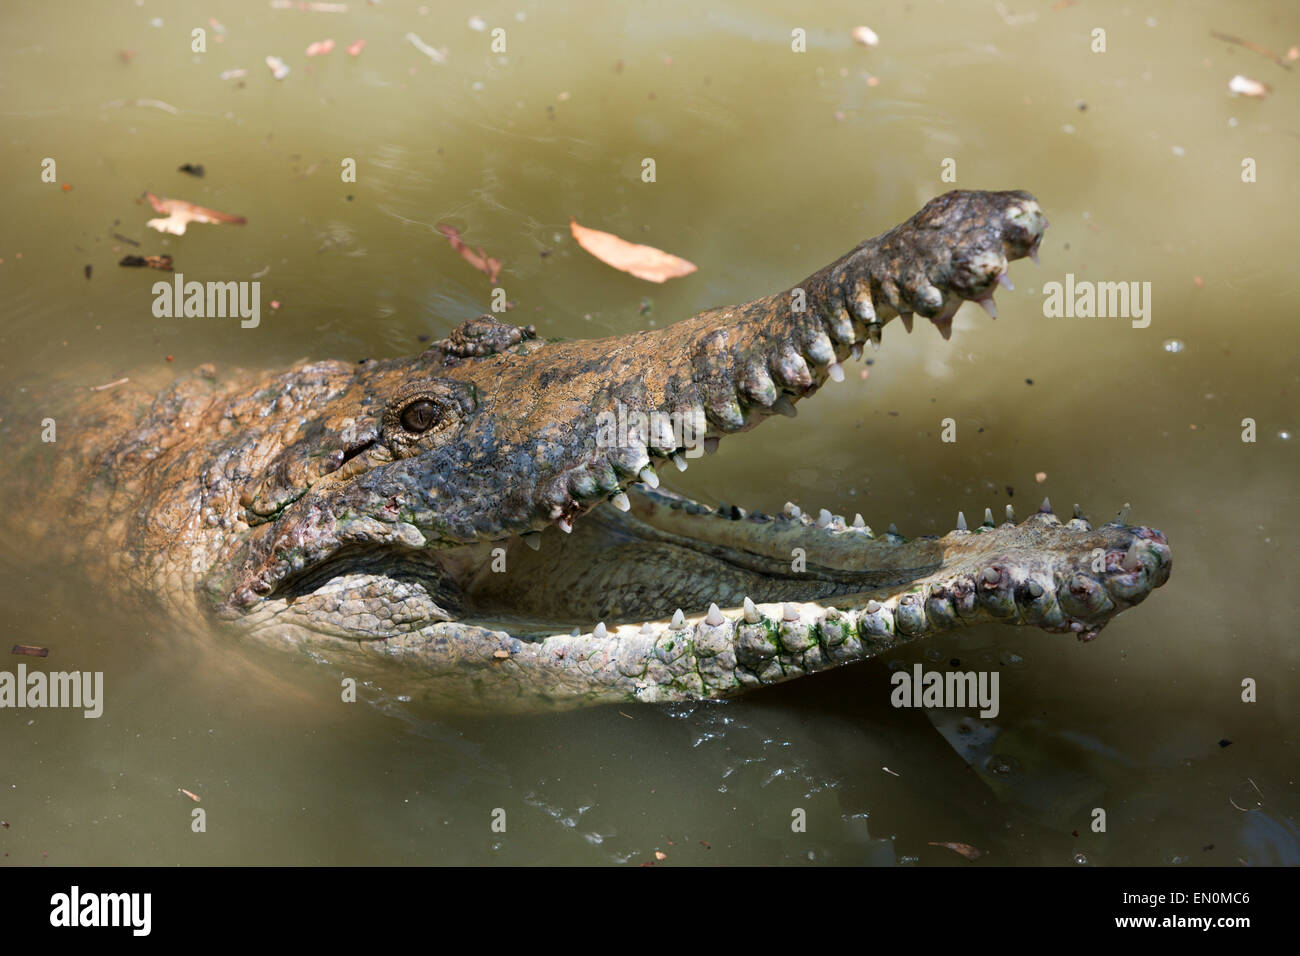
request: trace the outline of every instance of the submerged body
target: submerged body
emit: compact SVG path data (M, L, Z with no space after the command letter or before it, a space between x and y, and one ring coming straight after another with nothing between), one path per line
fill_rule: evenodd
M777 517L707 507L660 490L656 467L689 460L818 390L897 316L911 330L914 313L930 319L947 338L957 306L970 299L988 308L1010 260L1035 253L1046 222L1029 193L960 192L937 197L907 222L865 243L792 289L741 306L711 310L664 329L592 341L553 343L489 317L466 323L419 356L361 363L313 362L276 374L200 369L160 392L128 385L89 397L59 423L59 442L36 449L21 468L34 493L68 502L80 547L101 555L114 584L155 594L182 619L220 620L277 645L301 646L345 666L392 665L445 700L498 708L581 702L721 697L881 653L899 642L986 620L1031 625L1087 638L1168 579L1171 556L1160 532L1116 522L1093 529L1080 515L1063 523L1046 509L1026 520L959 528L940 538L908 539L824 512L815 519L792 508Z

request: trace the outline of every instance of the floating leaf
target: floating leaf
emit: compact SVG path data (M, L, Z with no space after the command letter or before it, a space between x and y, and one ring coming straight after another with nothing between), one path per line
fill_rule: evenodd
M601 261L614 268L645 280L660 283L672 278L684 276L697 270L697 266L686 260L653 247L632 243L612 234L584 227L571 218L570 223L572 235L582 248Z
M436 228L447 238L452 246L465 260L488 276L490 284L495 285L503 263L498 259L487 256L482 248L474 249L464 243L459 233L455 228L439 223Z
M191 222L214 224L243 224L247 221L244 217L224 213L196 205L187 201L175 199L162 199L147 191L146 196L157 212L166 214L166 218L148 220L146 225L161 232L181 235L185 233L187 224Z

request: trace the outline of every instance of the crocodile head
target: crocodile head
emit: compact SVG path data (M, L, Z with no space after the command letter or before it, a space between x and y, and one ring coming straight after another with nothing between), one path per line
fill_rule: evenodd
M1160 532L1118 521L1094 528L1079 514L1062 523L1047 506L1022 522L964 521L943 537L906 539L894 530L873 533L860 516L806 515L791 505L775 517L730 506L710 508L659 489L659 469L681 468L716 450L721 439L777 414L794 415L794 403L844 376L841 363L880 343L883 328L896 317L911 331L914 314L929 318L947 339L956 307L969 299L993 312L992 294L1014 258L1035 254L1046 222L1029 193L959 192L939 196L904 224L863 244L792 289L742 306L712 310L667 328L592 341L553 342L485 315L414 358L306 365L281 376L214 458L204 508L214 536L199 551L199 586L228 618L261 636L397 662L447 695L492 704L719 697L881 653L903 641L982 621L1031 625L1089 640L1118 612L1139 602L1170 574L1169 547Z

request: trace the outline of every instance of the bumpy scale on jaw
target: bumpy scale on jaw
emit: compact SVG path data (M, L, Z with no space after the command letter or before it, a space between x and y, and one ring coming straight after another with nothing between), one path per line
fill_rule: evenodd
M307 365L268 380L236 375L176 385L161 397L119 393L120 413L101 407L86 419L100 437L87 437L83 461L98 481L111 483L105 534L123 553L123 575L150 589L203 595L223 617L282 643L309 643L330 653L401 661L444 694L497 704L722 695L878 653L895 642L987 619L1092 635L1114 614L1141 600L1169 575L1168 547L1158 532L1037 515L1022 524L959 529L940 539L907 540L828 513L766 519L729 506L724 515L654 490L664 465L685 469L697 445L712 453L722 438L774 415L794 415L796 402L844 375L842 366L898 316L910 332L915 314L929 318L946 339L957 307L969 299L994 314L992 297L1013 259L1036 254L1047 221L1028 193L956 191L936 198L908 221L863 244L792 289L740 306L711 310L664 329L593 341L551 343L485 315L414 358ZM806 549L814 574L794 581L775 562L796 540ZM555 626L568 599L609 620L586 620L575 637ZM530 583L486 570L501 555L513 569L540 561ZM560 560L538 534L553 527L565 536ZM541 593L567 567L571 586Z

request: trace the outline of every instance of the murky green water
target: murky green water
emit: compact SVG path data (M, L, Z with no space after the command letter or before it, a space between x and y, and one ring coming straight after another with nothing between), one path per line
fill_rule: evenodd
M599 709L541 717L445 718L376 686L344 705L332 670L292 658L233 650L223 635L196 638L84 578L85 568L29 563L40 542L6 541L0 597L6 640L49 645L51 657L5 663L105 672L105 715L94 721L68 711L0 710L0 846L10 863L641 863L793 862L967 864L930 840L974 844L991 864L1297 863L1296 447L1298 378L1293 312L1297 170L1296 73L1208 35L1216 28L1282 52L1300 39L1294 4L1082 4L917 2L873 7L878 50L852 44L862 5L828 2L792 15L774 3L486 4L450 10L391 0L335 14L273 9L266 3L7 2L1 15L0 363L5 391L57 381L85 384L210 362L277 368L303 357L398 356L488 308L488 285L433 229L445 221L502 261L514 319L564 337L621 333L784 288L944 190L942 162L955 159L958 187L1030 189L1051 218L1041 271L1018 262L995 324L968 305L947 345L927 326L909 337L892 324L865 381L858 366L791 420L774 420L669 484L697 498L775 510L787 499L924 534L947 530L958 511L1080 501L1098 519L1131 500L1134 520L1163 529L1176 555L1171 583L1086 646L1038 631L987 627L909 647L905 653L720 705ZM118 268L127 253L168 254L191 277L262 278L263 322L154 319L151 271ZM890 664L944 666L1000 670L1002 713L986 725L889 707ZM700 272L659 288L609 270L574 247L568 217L689 257ZM1152 320L1044 318L1042 284L1065 277L1151 282ZM180 239L147 231L144 189L248 217L247 226L194 226ZM1230 99L1226 82L1240 72L1275 86L1266 100ZM404 38L409 31L447 55L438 65ZM262 60L279 54L293 71L277 83ZM308 60L305 45L332 36L338 47ZM191 29L207 27L207 53L191 52ZM939 441L942 418L958 422L957 443ZM807 53L791 52L791 29L807 30ZM56 159L58 183L41 182L43 158ZM190 832L194 807L207 810L207 832ZM1091 52L1093 28L1107 30L1107 52ZM202 181L175 171L181 163L203 163ZM643 158L655 159L657 182L640 181ZM1096 807L1107 811L1107 832L1090 832ZM495 27L505 29L506 53L489 50ZM1258 441L1242 442L1243 418L1257 422ZM1258 702L1241 701L1245 679L1258 682ZM1245 157L1255 159L1257 182L1242 183ZM356 160L356 183L340 181L346 158Z

